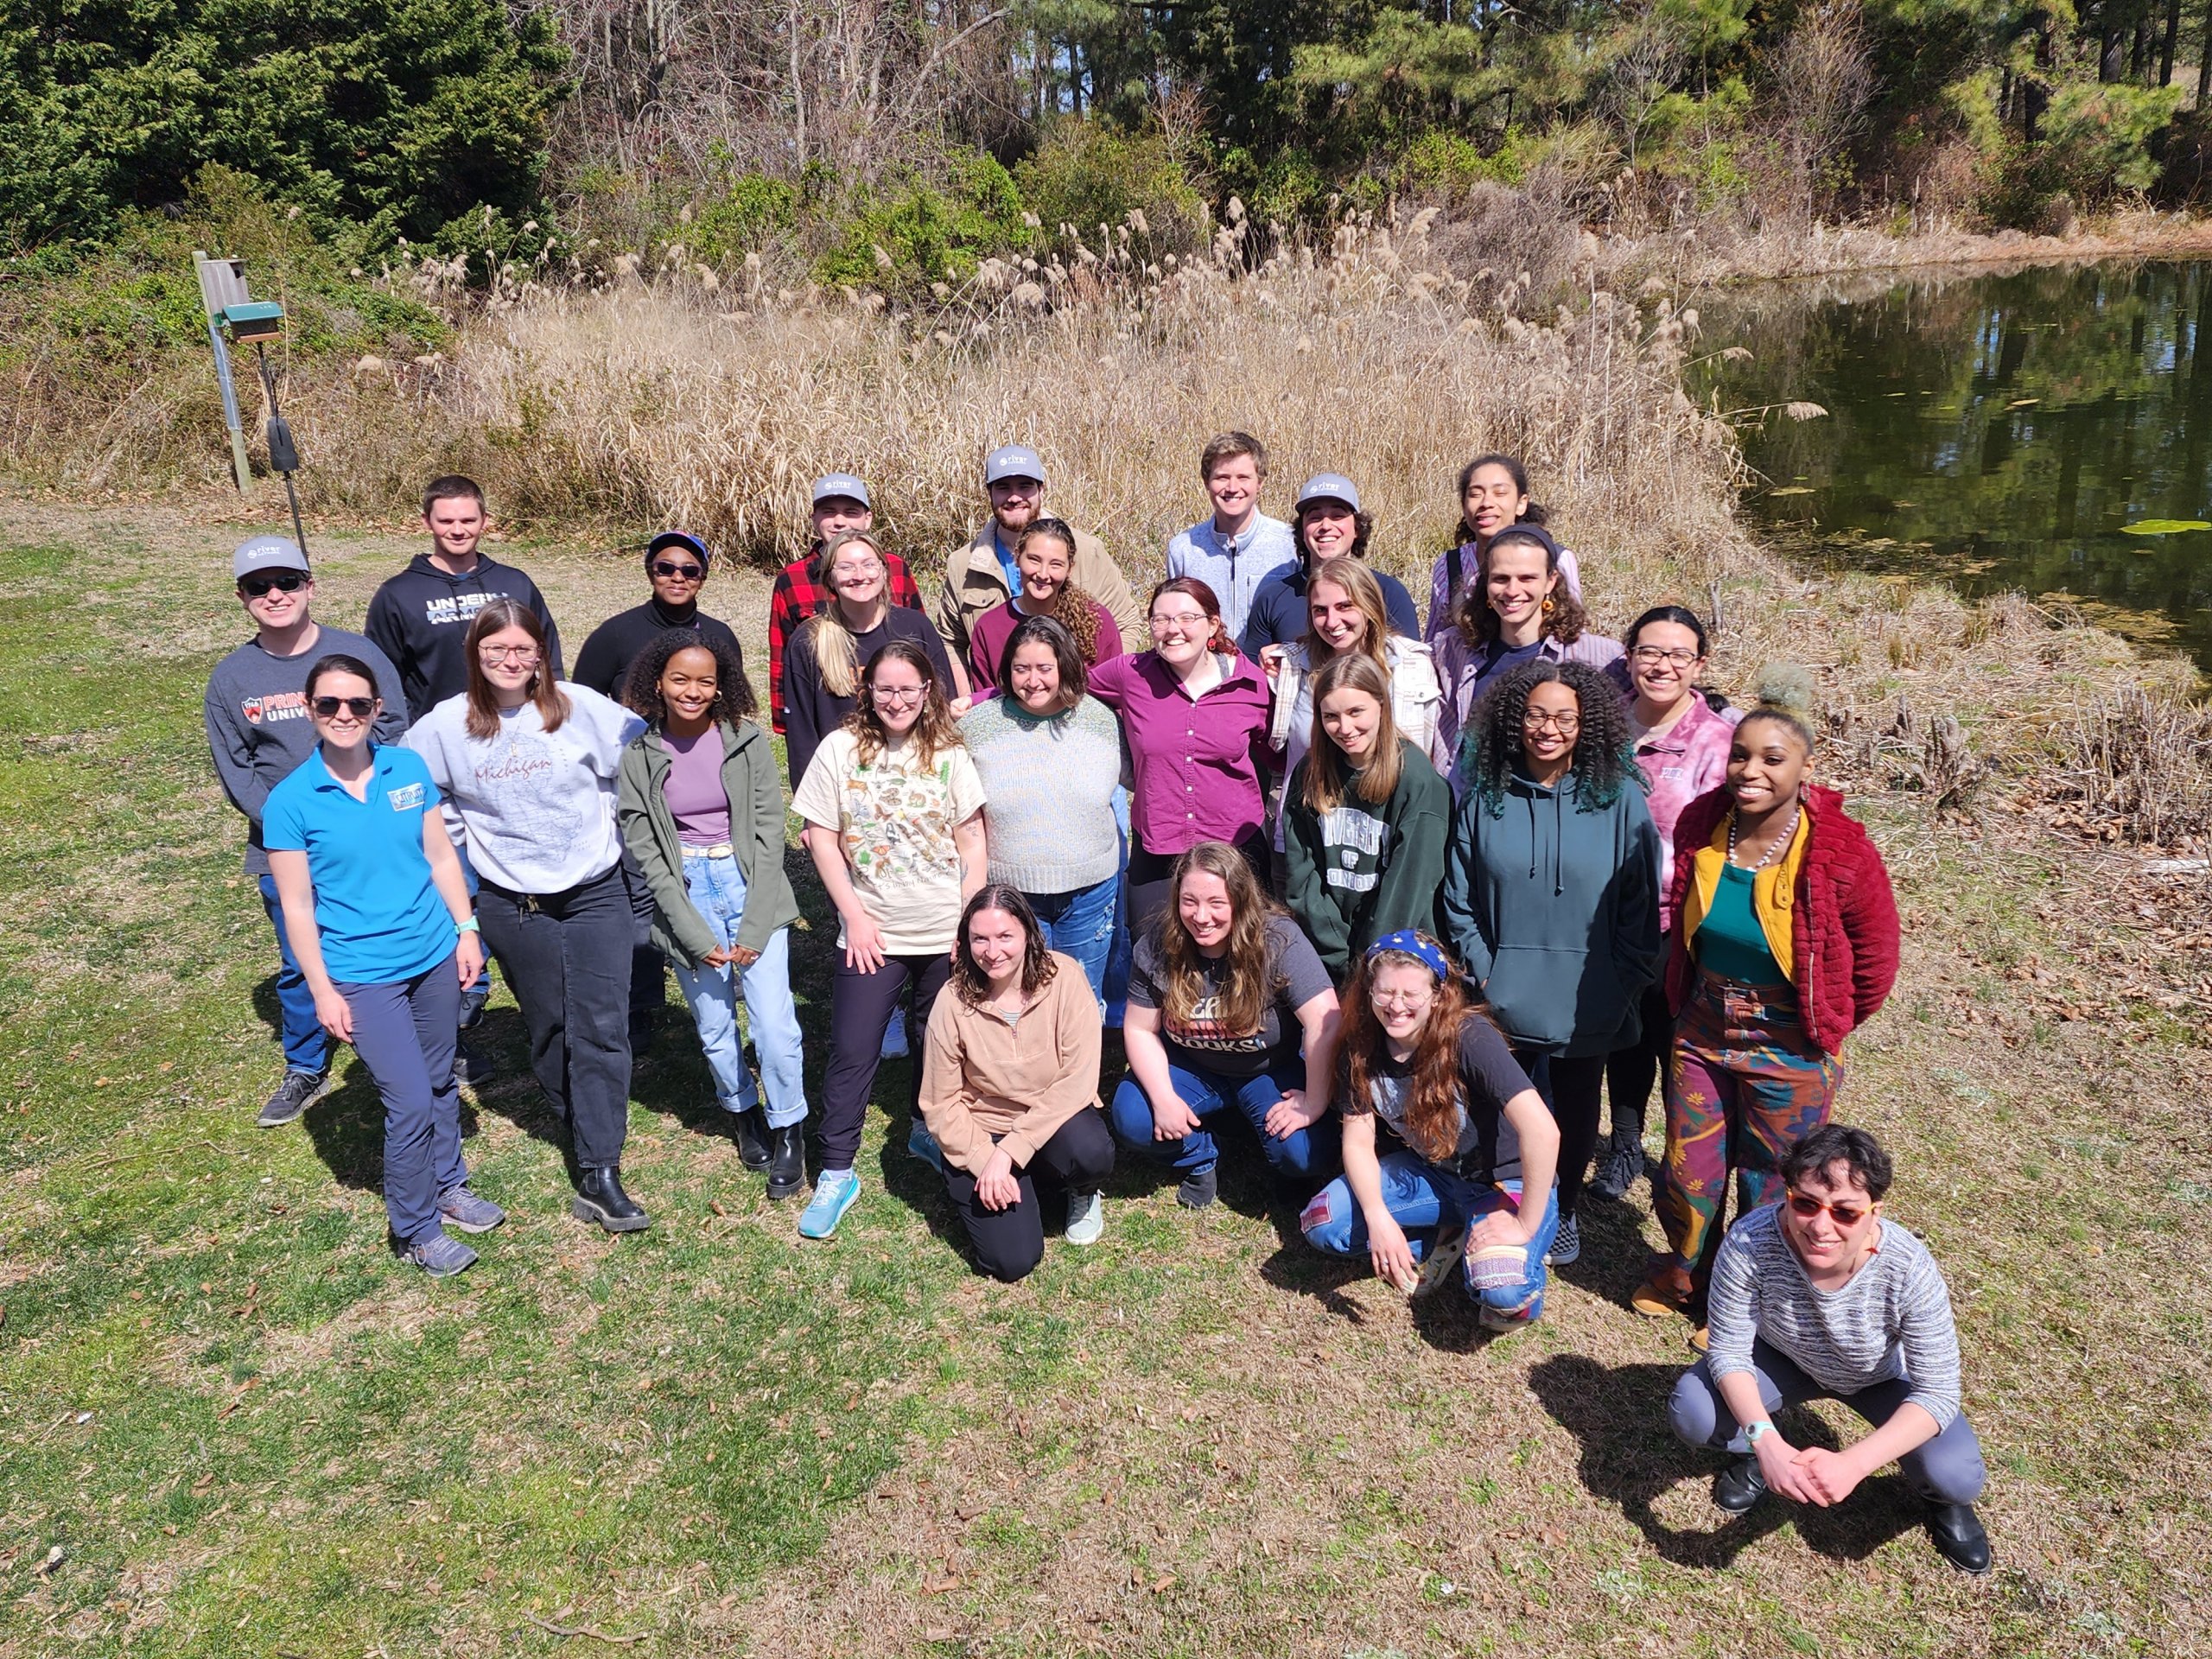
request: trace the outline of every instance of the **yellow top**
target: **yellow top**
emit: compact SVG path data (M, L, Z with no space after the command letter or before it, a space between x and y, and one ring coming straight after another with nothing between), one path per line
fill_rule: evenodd
M1789 847L1780 859L1753 873L1752 906L1770 952L1787 976L1794 975L1793 915L1796 892L1808 838L1809 819L1801 810ZM1727 856L1729 836L1734 817L1733 808L1718 822L1709 842L1694 855L1691 882L1683 904L1680 924L1685 943L1692 941L1712 906Z

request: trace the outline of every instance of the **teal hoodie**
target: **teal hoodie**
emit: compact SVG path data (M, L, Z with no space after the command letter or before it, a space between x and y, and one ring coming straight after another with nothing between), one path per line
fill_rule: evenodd
M1491 1012L1516 1048L1575 1058L1607 1053L1637 1039L1638 998L1660 969L1657 836L1641 786L1630 778L1610 806L1588 806L1576 801L1572 772L1554 790L1515 775L1495 815L1473 788L1459 804L1446 856L1442 908L1448 939L1471 977L1483 986Z

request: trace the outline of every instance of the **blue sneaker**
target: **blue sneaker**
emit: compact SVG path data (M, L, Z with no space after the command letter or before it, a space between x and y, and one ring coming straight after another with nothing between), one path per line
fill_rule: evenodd
M817 1180L813 1197L800 1218L798 1228L801 1236L815 1240L829 1238L858 1196L860 1183L855 1171L823 1171Z
M906 1017L903 1010L894 1007L886 1028L880 1049L880 1058L889 1059L906 1058L911 1054Z
M910 1155L931 1164L944 1173L945 1166L942 1148L923 1119L917 1116L913 1120L907 1144Z

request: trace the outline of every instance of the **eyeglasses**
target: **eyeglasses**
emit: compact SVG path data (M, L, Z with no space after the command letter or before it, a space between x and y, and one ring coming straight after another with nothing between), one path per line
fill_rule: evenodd
M1378 1007L1392 1007L1411 1010L1426 1007L1434 1000L1434 993L1429 989L1414 992L1391 992L1374 991L1370 993L1370 1003Z
M832 568L830 575L834 582L847 582L876 576L883 573L883 566L878 562L872 561L860 565L839 564Z
M298 591L307 585L311 578L302 573L287 571L272 574L249 576L239 580L239 588L247 597L256 599L264 597L272 588L288 594Z
M342 708L358 720L365 720L371 717L376 707L376 699L369 696L337 697L332 695L315 698L312 704L315 715L323 719L334 719Z
M1524 713L1522 722L1524 730L1532 731L1554 730L1562 735L1572 735L1579 731L1580 721L1579 714L1550 714L1531 709Z
M1150 626L1155 630L1173 626L1189 631L1208 627L1209 620L1203 612L1169 614L1154 613L1150 616Z
M1878 1204L1861 1205L1828 1203L1792 1189L1788 1192L1787 1200L1792 1213L1800 1218L1808 1220L1825 1211L1840 1229L1847 1230L1857 1225L1878 1207Z
M696 582L703 579L704 570L699 566L662 560L655 562L650 568L652 575L664 578L678 579Z
M499 646L486 645L479 646L480 659L487 664L505 662L532 666L539 661L540 654L536 646Z
M877 686L871 689L871 696L877 705L899 705L920 702L926 694L926 687L894 687Z
M1670 665L1678 669L1687 669L1699 660L1699 652L1688 650L1637 646L1630 653L1636 663L1647 666Z

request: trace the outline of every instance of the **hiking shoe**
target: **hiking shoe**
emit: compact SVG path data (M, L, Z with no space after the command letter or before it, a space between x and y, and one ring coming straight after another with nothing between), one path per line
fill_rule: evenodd
M1769 1491L1755 1454L1736 1459L1715 1478L1712 1494L1714 1505L1729 1515L1742 1515L1751 1510Z
M480 974L475 984L461 993L457 1030L470 1031L481 1023L489 998L488 968L487 971Z
M411 1243L403 1253L403 1258L433 1278L446 1278L462 1273L479 1261L476 1251L441 1232Z
M837 1171L823 1171L817 1181L813 1197L801 1216L798 1227L801 1237L818 1240L830 1237L844 1215L857 1198L861 1186L856 1173L849 1168Z
M1648 1318L1664 1319L1685 1314L1694 1287L1689 1273L1670 1256L1655 1256L1642 1283L1630 1297L1631 1309Z
M1637 1179L1646 1173L1647 1160L1640 1141L1616 1141L1590 1185L1592 1191L1605 1198L1617 1200L1624 1198Z
M453 1074L455 1083L474 1088L479 1088L497 1076L497 1067L483 1052L457 1039L453 1064Z
M1195 1211L1203 1210L1214 1203L1217 1196L1217 1166L1213 1163L1186 1173L1179 1186L1176 1201L1183 1207Z
M918 1116L912 1121L907 1141L907 1150L912 1157L932 1165L942 1173L946 1169L943 1150L923 1119Z
M1547 1259L1548 1264L1556 1267L1569 1265L1578 1261L1581 1251L1578 1217L1569 1217L1561 1219Z
M795 1195L803 1183L804 1166L804 1122L771 1128L768 1133L770 1159L767 1169L766 1197L772 1200L783 1200Z
M907 1058L910 1052L906 1017L903 1010L894 1007L886 1028L880 1049L880 1058L888 1059Z
M487 1232L501 1224L507 1218L503 1208L473 1192L464 1183L440 1195L437 1208L445 1224L474 1235Z
M1979 1577L1991 1571L1992 1554L1986 1533L1971 1505L1931 1502L1928 1506L1927 1524L1932 1541L1940 1554L1957 1569Z
M1068 1197L1068 1217L1065 1235L1069 1243L1080 1247L1096 1243L1103 1233L1103 1195L1096 1190L1085 1192L1071 1192Z
M772 1156L767 1128L757 1109L748 1109L730 1114L733 1134L741 1166L750 1171L763 1172L768 1169Z
M1709 1327L1700 1323L1692 1330L1688 1338L1690 1347L1700 1355L1709 1353Z
M265 1128L283 1126L299 1118L309 1104L328 1094L336 1084L333 1070L316 1074L288 1070L277 1088L264 1104L257 1119L257 1126Z

